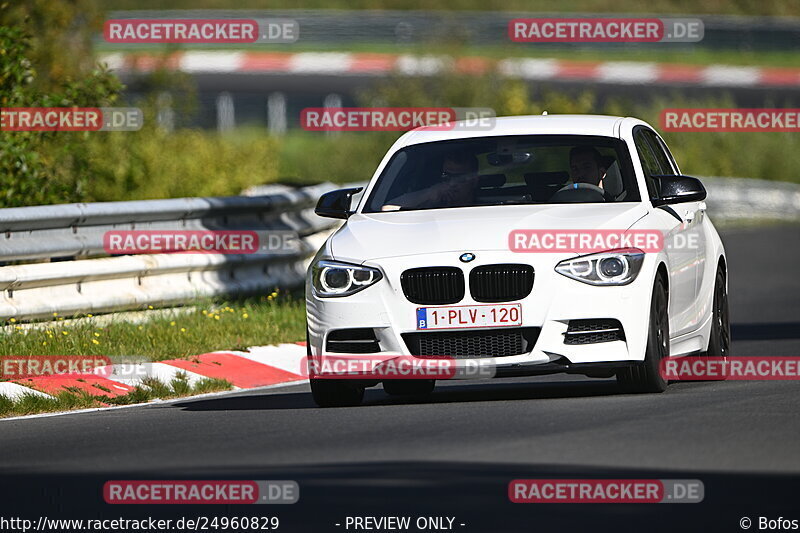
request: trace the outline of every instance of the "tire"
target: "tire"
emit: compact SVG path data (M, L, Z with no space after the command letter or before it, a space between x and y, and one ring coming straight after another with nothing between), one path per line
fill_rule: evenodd
M426 395L432 393L435 387L435 380L384 380L383 385L384 391L388 394L393 396L414 395Z
M730 331L730 323L725 273L721 265L717 271L712 303L712 325L708 348L704 355L716 357L728 357L730 354L731 336Z
M363 386L358 385L350 380L312 379L310 382L314 402L320 407L346 407L357 406L362 403L365 390Z
M651 301L650 317L648 329L648 336L645 355L645 360L641 363L625 369L617 374L617 382L625 392L640 393L659 393L666 390L668 383L661 375L659 369L660 361L669 355L669 332L668 299L665 283L662 278L658 277L654 285Z

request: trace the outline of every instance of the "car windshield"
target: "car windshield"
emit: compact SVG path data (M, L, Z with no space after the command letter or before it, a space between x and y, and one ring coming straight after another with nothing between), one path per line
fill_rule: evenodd
M611 137L522 135L463 139L416 144L404 148L395 153L379 177L363 210L369 213L387 211L434 209L512 204L597 203L639 201L639 195L626 145L623 141Z

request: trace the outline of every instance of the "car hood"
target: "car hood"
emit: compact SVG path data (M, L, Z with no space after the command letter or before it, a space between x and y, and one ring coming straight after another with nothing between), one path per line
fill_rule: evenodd
M579 230L589 229L626 230L649 211L643 204L630 202L613 204L514 205L359 214L352 215L347 222L330 240L330 251L335 259L357 262L393 257L451 251L458 252L470 251L507 250L509 233L514 230L526 229Z

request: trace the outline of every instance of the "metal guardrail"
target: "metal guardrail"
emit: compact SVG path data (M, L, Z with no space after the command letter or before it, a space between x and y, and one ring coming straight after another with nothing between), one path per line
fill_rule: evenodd
M716 221L738 221L748 219L769 219L787 221L800 221L800 185L794 183L740 178L704 177L700 178L708 192L707 204L710 216Z
M339 222L316 216L312 210L321 194L344 185L324 184L297 189L281 186L253 187L238 197L198 198L42 206L0 209L0 282L0 319L30 320L78 314L115 312L187 303L200 297L265 292L277 287L291 288L302 284L308 261ZM239 229L296 232L300 237L300 249L289 255L154 254L108 257L103 247L103 235L107 230L226 230ZM800 220L800 184L747 179L702 177L708 191L709 214L716 221L740 220L749 218Z
M276 287L292 287L303 283L307 261L337 222L315 216L313 209L320 195L337 187L331 183L296 189L272 186L266 195L208 198L196 198L26 207L0 209L0 262L0 319L26 320L81 313L102 313L184 303L200 297L228 294L245 294L269 291ZM222 255L218 254L161 254L108 257L103 245L103 234L111 230L229 230L294 231L300 238L297 250L289 254Z

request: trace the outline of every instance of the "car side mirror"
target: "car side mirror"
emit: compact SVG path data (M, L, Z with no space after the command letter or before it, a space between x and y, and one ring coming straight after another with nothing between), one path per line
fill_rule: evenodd
M335 190L324 194L320 197L314 212L322 217L342 219L346 219L353 213L350 210L352 196L363 190L363 187L351 188Z
M687 202L697 202L705 200L707 195L706 190L698 178L686 176L652 176L659 182L659 198L653 200L653 204L657 206L663 205L676 204Z

